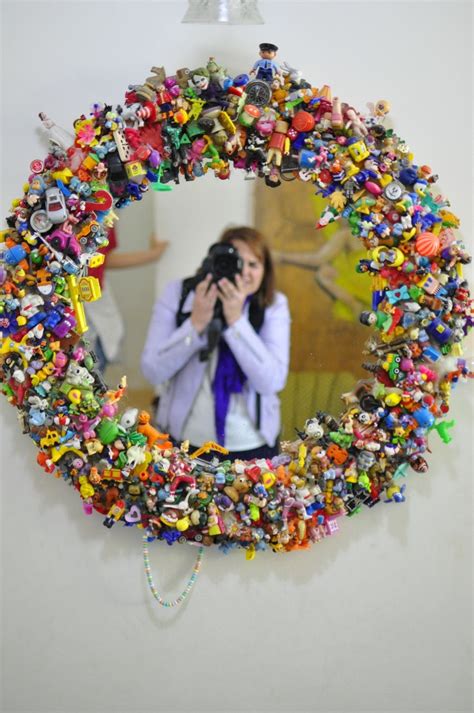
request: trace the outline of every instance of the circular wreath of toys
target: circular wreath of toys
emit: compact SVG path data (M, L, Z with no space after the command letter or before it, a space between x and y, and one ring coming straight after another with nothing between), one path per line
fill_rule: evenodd
M191 72L183 68L171 76L155 66L143 84L128 86L123 106L96 104L76 121L72 137L41 115L51 139L47 158L34 161L22 197L15 200L2 235L0 371L2 390L17 412L23 428L39 448L37 460L44 470L76 487L86 513L101 512L107 529L116 523L143 528L146 565L148 541L159 540L217 546L225 552L240 545L251 559L257 550L287 551L307 547L338 530L338 518L379 502L403 502L407 467L424 473L428 436L434 429L446 443L454 421L446 421L451 387L470 373L461 352L461 342L472 325L471 301L461 267L471 260L454 232L460 224L445 198L433 191L437 177L427 165L417 165L407 144L383 123L390 106L380 100L364 115L332 95L329 87L315 88L288 65L273 68L271 73L231 76L211 58L207 66ZM108 230L117 218L115 211L141 199L148 189L170 190L170 184L194 180L211 170L221 180L229 179L232 167L255 175L274 189L285 179L309 181L328 204L316 227L342 218L368 251L356 270L372 275L372 310L361 314L361 323L374 327L366 347L368 377L342 396L343 409L338 418L322 412L310 415L295 441L282 443L281 454L270 460L238 461L216 460L224 449L210 442L191 454L186 443L175 446L153 426L148 412L118 407L126 389L125 378L117 388L108 388L95 366L95 355L88 342L84 303L100 298L100 284L87 271L103 263ZM181 601L195 582L202 552L186 589L171 606Z

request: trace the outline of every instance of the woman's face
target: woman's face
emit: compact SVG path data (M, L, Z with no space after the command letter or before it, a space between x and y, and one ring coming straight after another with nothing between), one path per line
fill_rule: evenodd
M242 277L244 286L245 294L250 295L255 294L259 289L262 283L264 275L264 265L247 244L243 240L235 239L231 241L239 253L243 262L243 266Z

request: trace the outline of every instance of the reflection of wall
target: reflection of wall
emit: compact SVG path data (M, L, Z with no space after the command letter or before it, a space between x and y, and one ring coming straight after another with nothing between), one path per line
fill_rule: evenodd
M205 176L188 183L182 181L180 185L169 192L155 193L153 197L154 214L158 233L161 239L170 241L170 245L156 268L156 290L158 295L169 280L182 278L194 273L202 261L210 245L217 240L222 230L230 224L238 225L248 223L251 218L251 203L254 181L246 181L240 173L232 174L232 181L219 181L210 172Z
M367 334L331 288L331 282L351 299L355 297L362 310L364 302L361 295L366 294L368 286L364 279L356 276L353 284L352 278L360 245L342 224L336 223L323 230L314 229L323 204L322 200L313 198L314 187L296 180L291 182L282 182L280 189L269 191L261 184L256 185L255 198L255 223L268 237L273 248L281 256L291 260L293 254L298 253L298 262L303 263L305 254L310 258L321 253L335 237L334 233L345 233L336 254L323 262L320 268L312 268L310 263L305 267L288 264L277 264L278 287L289 297L292 318L291 370L319 370L350 371L355 374L362 374L360 367L362 346ZM354 293L361 278L364 283L359 295ZM324 271L324 280L319 279L320 270ZM328 275L329 288L323 286Z
M125 334L119 362L108 367L107 372L107 381L112 385L118 382L122 374L126 374L129 387L134 390L146 388L147 384L142 375L139 366L140 356L145 337L148 318L148 305L153 301L155 265L151 264L139 267L107 271L106 279L112 289L125 325ZM150 234L153 230L153 215L152 198L147 194L140 203L136 203L125 210L117 211L119 218L117 225L118 251L125 252L147 249Z
M362 348L368 334L358 322L357 315L367 302L369 286L366 277L355 274L355 266L361 253L359 243L342 224L335 223L319 231L315 227L324 202L318 197L313 197L314 189L312 185L297 180L283 183L277 190L268 190L260 181L255 188L255 223L268 237L271 245L280 260L294 260L297 264L277 263L278 288L288 296L292 318L291 356L290 369L292 376L283 395L283 411L284 435L288 435L294 423L290 423L299 410L293 402L306 388L306 381L311 382L312 408L326 408L334 413L339 410L340 378L347 384L352 378L368 376L360 367ZM313 388L313 372L318 376ZM316 261L316 267L311 266L311 260Z

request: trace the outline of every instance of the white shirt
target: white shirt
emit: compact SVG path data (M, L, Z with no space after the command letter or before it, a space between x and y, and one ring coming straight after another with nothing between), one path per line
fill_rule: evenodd
M214 349L208 361L203 380L182 430L181 440L188 439L192 445L199 446L203 443L210 440L217 441L215 425L214 393L212 387L215 372L217 364L218 350ZM231 394L225 425L225 447L231 451L239 451L255 449L265 444L265 440L256 428L249 415L243 392Z

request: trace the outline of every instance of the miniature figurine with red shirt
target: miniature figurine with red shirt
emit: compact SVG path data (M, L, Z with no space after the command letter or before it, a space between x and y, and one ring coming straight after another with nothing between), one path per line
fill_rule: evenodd
M171 477L170 490L170 497L167 501L171 499L174 500L176 490L182 483L189 484L193 489L196 485L195 477L191 475L192 465L179 458L179 457L175 455L170 458L171 463L167 475Z
M287 135L289 127L288 122L281 120L277 120L268 145L267 162L267 166L270 167L269 174L265 178L266 185L270 187L276 187L280 185L280 168L282 161L283 154L286 153L287 142Z

